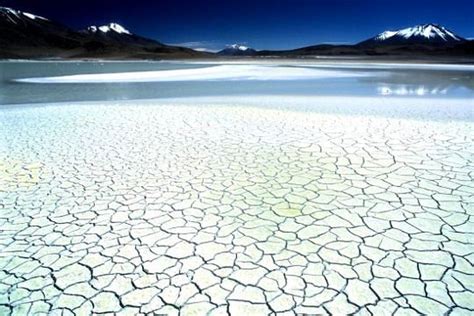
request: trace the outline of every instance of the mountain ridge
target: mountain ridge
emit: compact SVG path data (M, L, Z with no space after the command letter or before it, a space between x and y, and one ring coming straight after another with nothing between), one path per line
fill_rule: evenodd
M35 58L76 58L80 59L89 58L122 59L153 59L206 57L210 54L195 51L189 48L166 45L155 40L135 35L117 23L111 23L104 26L94 27L78 31L60 23L29 13L6 7L0 7L0 58L26 59Z
M465 39L444 27L434 23L422 24L394 31L388 30L378 34L368 39L352 45L341 45L321 44L286 50L256 50L245 45L233 44L216 53L197 51L190 48L167 45L156 40L143 37L132 32L118 23L114 22L98 26L92 25L82 30L75 30L65 25L34 14L0 6L0 58L20 59L45 58L87 59L91 58L116 59L145 59L237 57L280 57L299 58L323 56L389 56L423 57L438 56L459 56L474 59L474 41Z

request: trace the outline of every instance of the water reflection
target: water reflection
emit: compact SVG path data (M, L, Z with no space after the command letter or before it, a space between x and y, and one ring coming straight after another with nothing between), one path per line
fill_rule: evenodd
M358 80L372 86L373 91L378 95L387 96L439 96L472 95L474 91L474 71L460 71L448 70L444 71L438 70L406 70L394 69L390 71L375 72L373 76L367 76Z
M388 95L405 96L416 96L439 95L445 95L448 93L449 87L444 86L428 87L424 85L411 86L405 85L389 85L385 84L377 87L377 91L379 95L390 96Z

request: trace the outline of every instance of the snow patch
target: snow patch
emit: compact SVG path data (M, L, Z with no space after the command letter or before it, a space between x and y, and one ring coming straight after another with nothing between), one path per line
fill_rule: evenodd
M242 51L246 51L250 49L249 47L243 45L235 44L231 44L233 45L229 45L228 48L229 48Z
M17 11L10 8L4 7L0 7L0 12L4 13L9 20L14 24L17 24L17 19L19 18L19 14Z
M29 13L23 12L22 14L31 19L36 20L36 19L47 20L46 18L39 16Z
M381 33L377 36L376 37L377 40L385 40L395 35L396 33L397 35L397 31L386 31L382 33Z
M24 12L10 8L6 7L0 7L0 12L2 12L2 11L7 14L7 16L10 20L16 24L16 21L13 20L11 16L13 16L18 19L22 19L24 15L26 18L34 20L36 19L49 20L45 18L40 16L39 16L26 12Z
M88 27L88 30L95 33L95 32L99 31L103 33L114 32L120 34L126 34L131 35L132 33L119 24L115 23L108 23L110 24L99 26L92 26Z
M20 11L15 10L11 8L5 7L0 7L0 10L10 14L12 14L18 17L19 17Z
M36 16L32 14L28 13L23 13L23 15L24 15L31 19L35 20L36 18Z

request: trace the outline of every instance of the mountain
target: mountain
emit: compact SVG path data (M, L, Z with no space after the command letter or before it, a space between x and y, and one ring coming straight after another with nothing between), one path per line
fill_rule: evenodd
M217 54L223 56L253 56L257 54L257 52L255 49L242 45L238 44L234 44L228 46L224 49L218 52Z
M157 41L136 35L117 23L112 23L98 27L92 26L82 31L76 31L60 23L29 13L0 6L0 58L95 58L118 59L155 59L205 57L209 54L192 50L188 48L165 45Z
M89 26L86 30L80 31L83 33L88 35L95 40L113 43L120 45L135 45L144 46L161 47L165 45L155 40L150 39L142 37L132 33L124 27L117 23L108 23L110 24L99 26Z
M455 34L451 31L442 26L431 23L429 24L418 25L394 31L385 31L379 34L374 37L360 43L362 45L383 45L416 44L456 45L467 40Z
M268 56L295 58L306 57L329 56L336 56L343 57L358 56L370 58L376 57L389 58L411 58L420 59L435 57L445 58L448 57L474 59L474 41L470 41L465 39L442 26L435 24L423 24L395 31L385 31L371 38L354 45L337 45L323 44L310 46L291 50L281 51L261 51L257 52L258 56Z
M66 58L77 59L81 58L122 59L158 59L193 58L208 58L216 56L227 57L266 57L313 58L319 56L336 56L341 57L360 56L370 58L378 57L387 58L425 58L437 57L444 58L449 57L466 59L471 62L474 58L474 41L467 40L442 26L435 24L424 24L393 31L386 31L366 40L354 45L335 45L323 44L282 51L257 51L247 46L235 44L227 47L216 54L196 51L188 48L165 45L158 41L137 35L118 23L111 23L99 26L92 26L80 31L76 31L62 24L40 16L0 6L0 58L21 58L25 59L38 58Z
M40 16L35 15L4 7L0 7L0 56L10 55L29 56L34 55L32 51L42 55L48 52L55 54L61 51L72 51L79 46L83 38L80 34L65 26Z

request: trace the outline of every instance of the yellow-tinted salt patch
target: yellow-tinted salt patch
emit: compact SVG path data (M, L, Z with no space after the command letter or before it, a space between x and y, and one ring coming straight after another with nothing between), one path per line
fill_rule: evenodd
M39 162L25 163L21 161L15 160L5 161L0 161L0 189L5 189L9 186L23 187L27 187L35 185L40 181L40 175L43 169L44 165Z

